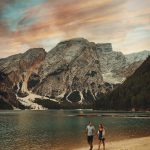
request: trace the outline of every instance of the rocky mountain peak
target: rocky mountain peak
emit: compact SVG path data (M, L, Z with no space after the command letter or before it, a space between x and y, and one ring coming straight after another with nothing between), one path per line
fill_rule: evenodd
M56 45L67 44L67 43L70 44L68 43L74 44L78 44L89 43L89 41L88 40L81 37L77 37L79 38L74 38L62 41Z
M79 57L83 51L89 51L87 50L92 49L91 45L89 41L83 38L74 38L69 40L63 41L57 44L53 49L49 51L39 72L40 76L43 78L49 74L53 73L53 72L61 67L61 69L65 69L68 65L71 65L75 59Z
M112 44L110 43L100 43L96 44L96 47L97 51L104 52L112 52L113 51L112 46Z
M26 60L27 61L32 61L30 60L34 61L34 59L37 59L37 56L40 60L40 55L42 57L46 55L45 49L41 48L32 48L27 51L22 55L22 59Z

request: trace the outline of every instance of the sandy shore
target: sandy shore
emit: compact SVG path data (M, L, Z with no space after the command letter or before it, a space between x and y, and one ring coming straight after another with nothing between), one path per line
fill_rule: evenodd
M106 143L106 150L150 150L150 136L148 137L137 138L125 140L119 141L110 142ZM84 147L79 149L73 149L76 150L89 150L89 148L88 147ZM95 145L93 149L93 150L97 150L97 147L99 146ZM101 149L102 150L102 146Z

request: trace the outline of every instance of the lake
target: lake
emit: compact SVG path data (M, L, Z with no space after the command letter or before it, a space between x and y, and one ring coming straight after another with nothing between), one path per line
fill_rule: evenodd
M111 112L87 110L57 110L37 111L23 110L25 111L18 110L14 111L0 111L0 149L3 150L71 150L72 148L76 148L87 145L85 131L86 126L89 120L95 125L96 131L99 123L103 123L105 127L106 133L106 141L110 141L119 140L136 137L150 136L150 112L138 112L134 113L128 112ZM95 136L94 141L96 145L97 139Z

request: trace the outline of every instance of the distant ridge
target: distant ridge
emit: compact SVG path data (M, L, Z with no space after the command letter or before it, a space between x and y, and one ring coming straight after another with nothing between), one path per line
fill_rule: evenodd
M150 51L146 50L145 49L144 51L133 53L125 55L126 57L127 63L131 64L131 63L144 60L149 56L150 56Z

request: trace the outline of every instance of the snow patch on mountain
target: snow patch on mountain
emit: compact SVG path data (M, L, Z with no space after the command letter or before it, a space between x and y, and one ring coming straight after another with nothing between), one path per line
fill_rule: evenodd
M57 100L53 99L49 99L49 98L45 96L41 96L33 93L30 91L28 91L28 93L29 95L25 97L18 97L17 95L17 98L19 101L21 103L25 106L32 108L30 109L41 110L47 110L47 108L43 107L43 106L38 104L34 102L36 100L34 99L46 100L44 99L49 100L55 102L59 102Z
M125 82L125 77L121 77L117 76L113 73L111 72L107 72L109 73L102 74L104 82L105 82L113 84L119 84L123 83L124 80Z

